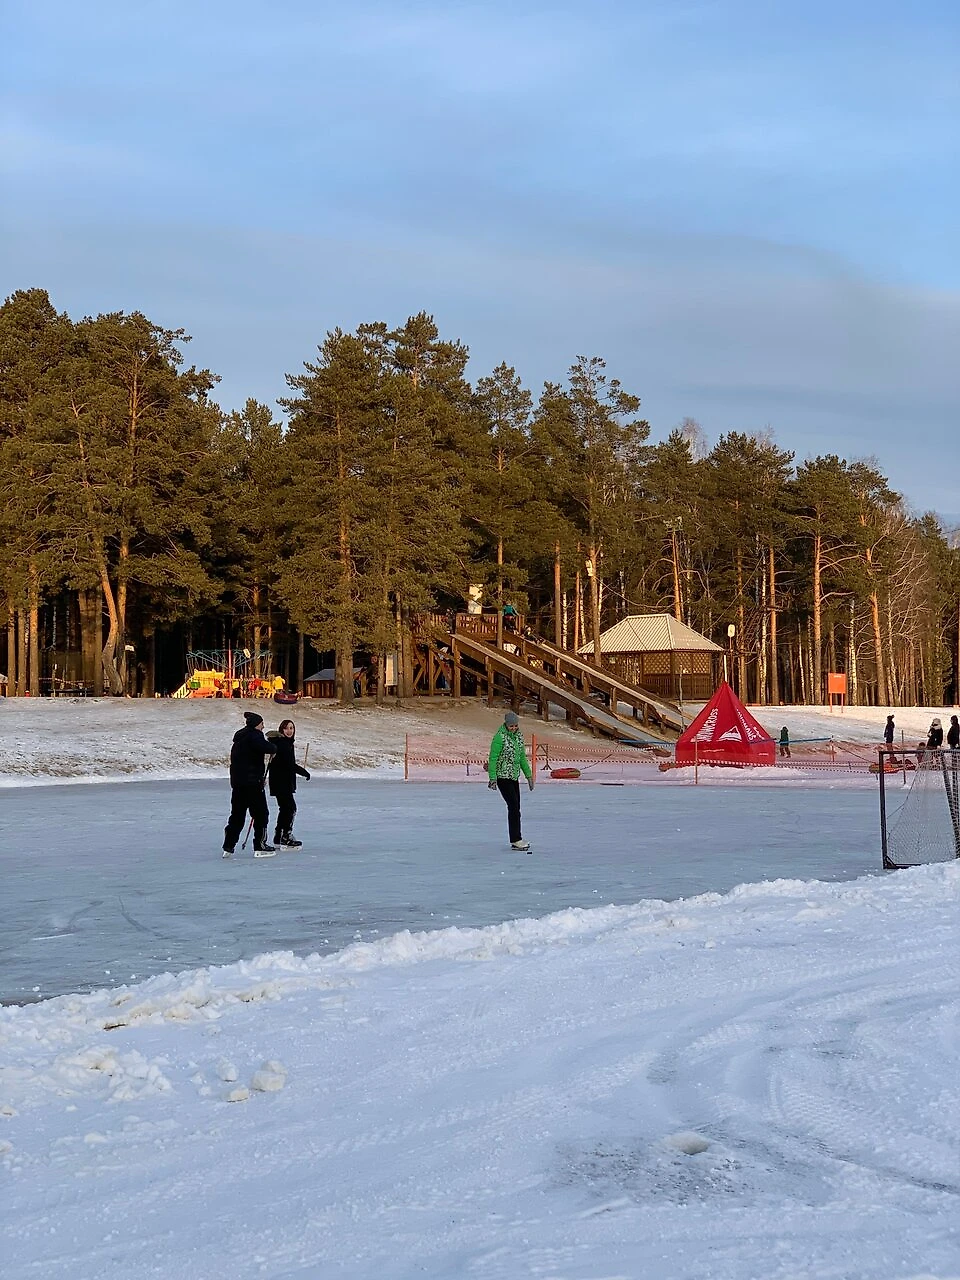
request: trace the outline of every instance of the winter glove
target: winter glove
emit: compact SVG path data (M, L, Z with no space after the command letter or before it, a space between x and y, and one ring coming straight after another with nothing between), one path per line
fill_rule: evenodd
M311 776L308 770L305 773L305 779L306 781L310 781Z
M488 783L488 789L492 790L497 789L497 784L496 780L491 779Z
M531 792L534 790L535 782L532 777L528 779L528 788Z

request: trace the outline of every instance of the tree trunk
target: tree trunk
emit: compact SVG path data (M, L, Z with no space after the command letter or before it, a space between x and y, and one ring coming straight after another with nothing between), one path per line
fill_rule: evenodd
M393 602L394 624L394 643L395 647L394 672L395 679L394 684L396 702L401 702L404 696L402 652L403 640L402 636L401 607L400 597L398 592Z
M761 574L761 630L757 653L755 691L755 701L761 705L767 702L767 674L769 610L767 606L767 579L765 574Z
M562 605L561 549L559 540L555 543L554 554L553 579L554 611L554 641L557 648L563 647L565 638L565 630Z
M770 700L773 705L778 705L780 701L780 693L778 667L777 623L776 575L775 551L772 542L768 549L768 572L769 584L768 588L769 628L769 660L770 682Z
M813 590L812 684L810 701L817 705L823 702L822 653L822 600L821 596L822 568L822 536L818 533L814 539Z
M39 697L41 692L39 628L39 581L36 569L31 566L29 593L29 653L28 662L30 694L34 697Z
M677 621L683 621L683 608L682 604L676 526L671 527L671 555L673 579L674 616Z
M7 594L7 651L6 670L7 680L6 691L8 696L16 696L17 690L16 684L17 656L16 614L12 595Z
M877 591L873 590L869 597L870 614L877 679L877 705L888 705L889 694L885 667L880 617L879 599Z
M497 538L497 578L496 591L497 609L496 632L496 644L498 649L502 649L503 645L503 538Z
M28 688L27 646L28 642L27 624L23 608L17 608L17 621L18 625L17 632L17 696L27 696Z
M735 654L737 671L736 678L736 693L743 701L748 699L746 666L744 581L742 549L738 543L735 556L737 600L737 630Z
M375 699L377 707L384 706L386 686L386 673L387 655L385 651L381 650L377 655L376 690Z
M600 621L601 611L599 571L599 551L597 543L592 541L588 553L591 570L589 574L590 584L592 635L593 645L593 662L598 668L602 666L601 631Z
M99 634L100 605L99 594L92 589L81 588L78 592L78 604L80 619L81 681L91 692L95 692L95 676L100 664L99 656L102 645L102 638Z
M581 578L579 568L577 568L575 582L573 582L573 653L579 653L581 644L584 643L584 595L584 582Z
M885 705L892 706L900 705L898 699L902 696L903 688L904 672L902 663L897 661L893 633L893 616L892 599L888 593L886 602L885 615L887 638L887 677L888 689L887 696L889 700Z
M117 576L117 614L118 626L116 656L116 665L122 693L128 694L128 681L126 641L126 622L128 591L128 575L127 564L129 557L129 540L125 534L120 543Z
M108 618L108 633L101 651L101 665L106 685L106 692L117 697L123 693L123 684L116 663L116 650L120 633L120 622L116 600L105 563L101 559L99 567L100 580L103 600L106 606Z

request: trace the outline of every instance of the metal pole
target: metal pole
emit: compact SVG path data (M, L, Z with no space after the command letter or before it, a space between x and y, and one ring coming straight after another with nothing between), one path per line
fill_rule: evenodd
M884 758L884 752L881 748L879 752L879 799L882 853L882 863L883 869L894 869L894 865L890 860L888 854L885 789Z

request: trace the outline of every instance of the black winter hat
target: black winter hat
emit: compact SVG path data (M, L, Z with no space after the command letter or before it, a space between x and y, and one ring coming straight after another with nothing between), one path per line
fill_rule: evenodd
M244 718L248 727L253 728L263 724L263 717L257 713L250 711L244 712Z

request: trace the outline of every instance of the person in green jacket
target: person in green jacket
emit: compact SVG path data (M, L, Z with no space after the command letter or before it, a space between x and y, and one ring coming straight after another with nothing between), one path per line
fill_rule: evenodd
M504 715L504 722L495 734L490 747L488 766L489 788L499 790L507 805L510 845L514 849L530 852L530 844L522 838L519 776L522 771L527 780L528 787L532 792L534 785L531 766L527 758L525 745L519 726L519 718L512 710Z

